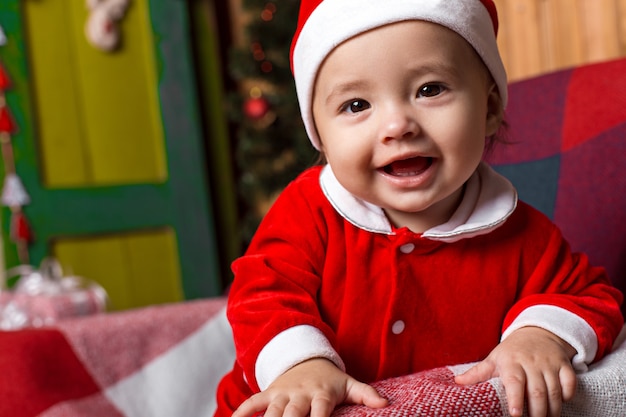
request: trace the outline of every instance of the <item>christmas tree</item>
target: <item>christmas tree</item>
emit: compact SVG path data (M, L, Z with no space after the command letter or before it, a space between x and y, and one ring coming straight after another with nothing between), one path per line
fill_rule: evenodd
M235 129L236 150L235 155L239 178L238 188L245 207L242 217L242 236L244 243L248 242L265 212L282 189L304 169L315 162L317 155L306 135L300 116L289 59L290 44L297 22L299 0L284 0L277 2L262 0L244 0L243 6L249 14L250 19L246 25L246 44L231 51L230 74L240 88L230 99L232 107L230 113Z

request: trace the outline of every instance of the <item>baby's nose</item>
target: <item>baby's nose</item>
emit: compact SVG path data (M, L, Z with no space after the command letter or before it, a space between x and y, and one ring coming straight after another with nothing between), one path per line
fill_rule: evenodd
M408 106L394 106L383 112L385 113L381 117L382 123L381 121L382 132L381 136L385 141L412 138L418 134L419 130L419 125L413 110Z

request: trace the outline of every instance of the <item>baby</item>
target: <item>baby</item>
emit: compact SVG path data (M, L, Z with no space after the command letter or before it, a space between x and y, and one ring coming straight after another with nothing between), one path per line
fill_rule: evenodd
M292 64L303 120L312 143L328 163L307 170L286 188L262 222L246 254L232 264L235 275L227 309L237 349L237 361L218 389L218 416L248 417L263 411L266 417L326 417L341 403L361 404L378 409L388 403L367 383L445 365L481 361L455 381L460 384L472 384L500 376L505 387L510 414L521 417L526 399L530 416L560 416L561 404L574 396L576 373L608 352L624 321L619 310L623 295L611 286L603 269L591 266L584 254L572 253L557 227L541 213L519 200L513 186L481 160L486 146L498 139L507 100L507 81L496 43L497 15L492 0L303 0L292 52Z

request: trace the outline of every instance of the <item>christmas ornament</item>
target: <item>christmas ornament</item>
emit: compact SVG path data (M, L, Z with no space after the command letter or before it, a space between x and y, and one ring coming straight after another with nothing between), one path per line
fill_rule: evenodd
M33 241L33 234L28 221L26 217L19 207L12 212L11 223L11 237L13 241L18 242L22 242L29 243Z
M54 258L43 258L39 269L27 264L19 265L11 268L5 272L5 276L15 283L10 291L3 291L0 295L0 330L15 330L27 327L40 327L54 324L58 320L73 317L105 312L108 302L108 296L104 288L92 281L76 275L64 275L60 263Z
M8 76L3 66L1 64L0 66L0 91L6 91L10 86L10 81Z
M277 9L275 4L273 3L267 3L261 13L261 19L266 22L270 22L274 17L275 12L276 14Z
M30 203L30 198L25 189L19 177L13 173L8 173L5 177L1 197L1 201L4 206L13 207L23 206Z
M0 133L9 134L13 134L16 130L16 126L10 114L7 106L0 102ZM5 101L3 96L2 101Z
M244 114L250 119L254 121L262 119L268 112L270 108L268 101L262 96L260 97L249 97L244 103Z
M268 73L273 70L273 66L271 62L266 59L266 55L262 45L258 42L254 42L250 45L250 49L252 53L254 60L260 63L260 68L263 73Z
M243 112L246 117L251 123L252 127L257 130L266 129L276 120L276 114L267 98L263 96L262 89L256 85L249 90L249 97L244 101L243 108Z

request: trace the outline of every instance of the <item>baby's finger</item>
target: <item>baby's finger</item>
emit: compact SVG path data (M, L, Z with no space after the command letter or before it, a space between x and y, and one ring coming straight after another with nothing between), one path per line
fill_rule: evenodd
M294 396L290 400L283 408L281 416L286 417L306 417L312 411L311 406L311 401L309 397ZM270 416L268 416L269 408L266 412L264 417L270 417L274 416L273 412ZM278 403L276 410L279 411L280 409L280 403ZM317 416L319 417L328 417L329 413L328 415Z
M286 405L287 404L283 404L274 402L270 403L264 411L265 411L263 415L265 417L283 417ZM258 412L262 412L263 410L262 409L257 411Z
M565 366L560 369L559 375L560 383L562 391L562 395L563 401L567 401L571 400L574 396L576 391L577 379L575 372L571 366Z
M462 374L455 377L455 383L462 385L469 385L478 383L486 381L496 376L495 371L495 367L490 361L484 360L469 369Z
M335 405L327 396L322 396L318 395L312 399L311 406L310 417L327 417L331 414L334 409Z
M270 402L270 398L262 392L252 396L241 404L237 410L233 413L232 417L251 417L257 413L265 411L265 417L278 417L282 416L286 402L287 401L276 401Z
M256 413L264 411L267 405L262 405L261 402L257 401L254 396L243 402L233 414L232 417L250 417Z
M509 370L500 377L505 389L509 412L512 417L517 417L522 416L524 407L524 400L526 392L526 375L522 367L517 366L514 370Z
M549 373L544 375L545 381L548 406L549 413L548 416L553 416L557 417L561 416L561 411L563 399L563 394L560 380L558 374L553 373Z
M548 416L548 389L544 375L537 371L531 371L532 373L526 373L527 383L527 398L529 417L543 417ZM559 390L559 408L560 406L560 388Z
M348 385L346 400L347 403L358 404L362 404L376 409L385 407L389 402L383 397L370 385L355 381Z

